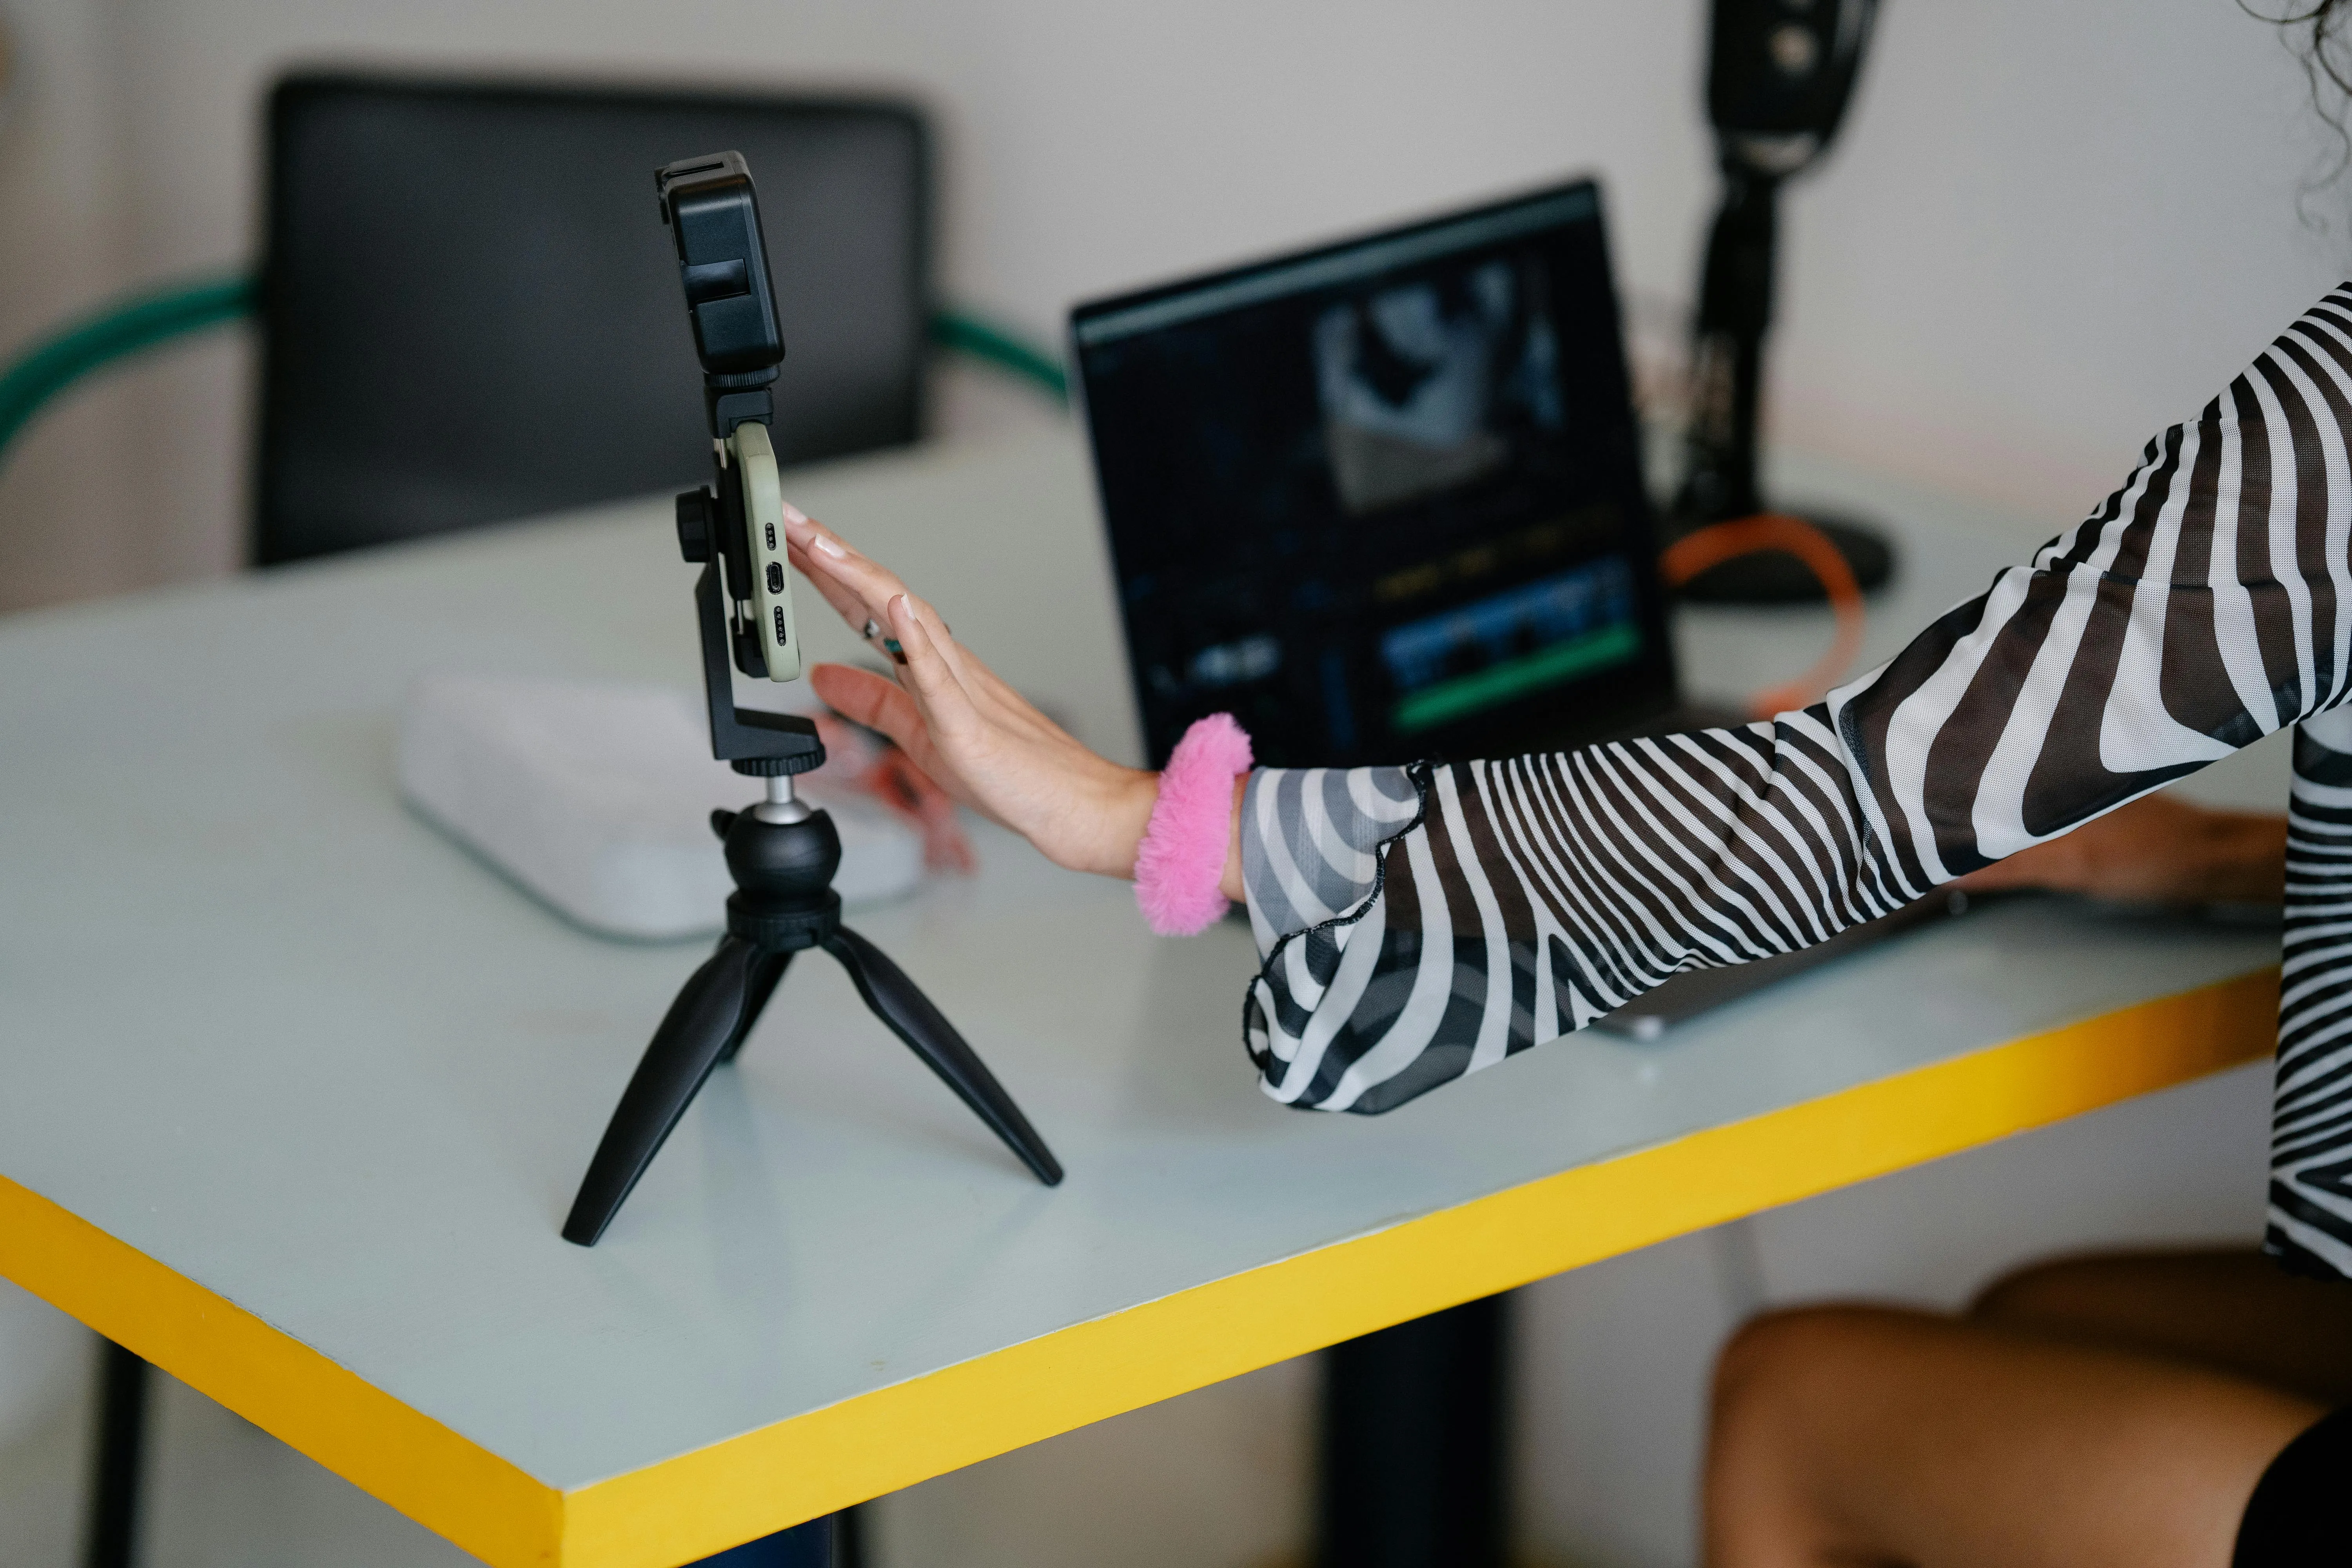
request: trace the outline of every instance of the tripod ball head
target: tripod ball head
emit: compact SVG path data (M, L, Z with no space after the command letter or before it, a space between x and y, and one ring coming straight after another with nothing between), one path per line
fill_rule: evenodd
M828 813L814 810L795 823L779 824L760 816L757 807L741 812L713 812L710 825L722 840L726 862L740 890L765 905L824 900L843 853L838 833Z

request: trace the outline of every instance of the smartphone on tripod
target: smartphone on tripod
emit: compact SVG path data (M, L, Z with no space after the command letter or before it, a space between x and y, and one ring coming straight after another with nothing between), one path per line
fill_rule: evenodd
M770 387L784 353L753 182L741 154L730 152L667 164L656 174L661 214L675 244L697 350L706 372L706 392L719 469L717 552L724 563L734 661L745 675L782 682L799 679L802 664L793 617L791 567L782 524L781 486L769 426L773 409Z

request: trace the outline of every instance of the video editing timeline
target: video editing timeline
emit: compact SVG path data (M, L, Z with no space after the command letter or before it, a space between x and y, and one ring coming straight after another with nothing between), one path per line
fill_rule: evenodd
M1597 191L1582 183L1339 247L1079 308L1072 330L1149 752L1157 763L1195 717L1233 710L1271 763L1390 761L1527 742L1530 719L1568 707L1599 715L1671 689L1673 676L1649 555L1648 524Z
M1622 556L1611 555L1591 564L1430 617L1394 627L1381 636L1381 651L1400 695L1390 721L1403 735L1425 731L1517 697L1631 661L1641 652L1641 631L1633 601L1632 574Z

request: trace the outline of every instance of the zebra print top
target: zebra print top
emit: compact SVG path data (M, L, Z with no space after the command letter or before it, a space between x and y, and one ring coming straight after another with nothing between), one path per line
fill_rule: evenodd
M1893 659L1809 708L1751 724L1498 761L1254 773L1244 793L1243 847L1249 910L1264 963L1244 1004L1244 1040L1270 1096L1295 1106L1374 1112L1596 1019L1678 972L1788 952L1900 907L1943 882L2081 824L2289 724L2297 724L2268 1247L2294 1268L2352 1278L2352 283L2321 300L2194 418L2154 438L2127 482L2085 520L1937 621Z

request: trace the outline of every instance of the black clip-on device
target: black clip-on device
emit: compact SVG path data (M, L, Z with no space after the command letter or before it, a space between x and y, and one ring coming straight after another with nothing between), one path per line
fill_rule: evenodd
M1062 1181L1062 1168L1005 1090L950 1023L886 954L840 921L840 900L830 887L842 850L830 816L795 798L792 777L822 765L825 753L811 719L735 707L730 665L753 679L794 679L801 671L770 426L774 414L770 390L784 354L751 176L741 155L732 152L671 163L656 174L663 221L672 229L704 383L717 481L677 497L677 535L685 560L703 566L695 590L713 752L740 773L767 780L767 799L743 811L712 813L736 889L726 902L726 935L674 1000L621 1099L562 1231L566 1239L585 1247L597 1242L712 1069L735 1057L797 952L821 946L845 967L865 1003L1049 1186Z

